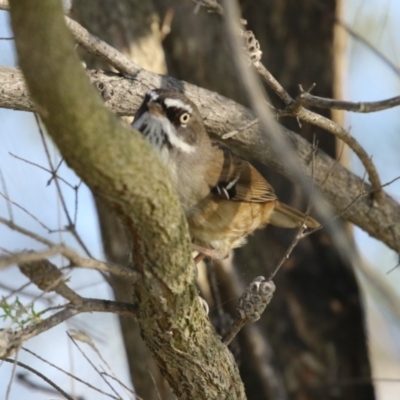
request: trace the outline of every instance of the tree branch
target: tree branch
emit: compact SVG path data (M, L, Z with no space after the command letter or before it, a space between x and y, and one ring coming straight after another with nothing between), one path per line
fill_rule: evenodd
M3 330L0 334L1 342L0 353L0 357L5 357L12 356L22 345L26 341L48 330L81 313L88 312L110 312L121 315L133 317L137 316L138 306L131 304L98 299L82 298L79 304L74 304L70 303L66 304L64 309L38 323L33 323L27 327L18 331L13 331L9 329Z
M146 90L158 87L165 87L176 90L183 90L198 106L208 130L212 134L219 137L240 127L250 125L248 129L225 143L241 155L251 157L271 167L288 178L293 178L291 173L282 159L277 158L272 148L270 138L264 134L259 126L251 124L255 117L248 109L218 94L172 78L141 70L134 79L126 79L116 74L97 71L87 71L89 77L93 83L100 82L111 88L114 94L106 103L107 107L118 115L133 115L140 104ZM347 211L343 217L361 228L397 252L399 246L394 237L400 238L400 225L392 223L400 217L400 205L386 193L379 207L374 207L368 196L359 197L360 188L365 187L365 193L371 193L372 188L361 179L319 150L315 157L315 182L330 203L338 213L347 207L355 198L359 198L356 204ZM14 68L0 68L0 81L4 87L0 93L0 107L29 111L34 111L27 89L24 85L22 75ZM292 131L282 128L282 133L296 152L299 160L299 167L306 175L311 176L311 163L312 145ZM391 234L390 229L395 230L395 237Z
M35 369L23 363L16 360L5 358L0 358L2 361L10 363L15 364L33 373L41 378L51 386L59 393L65 397L65 399L69 400L73 400L73 398L52 381Z

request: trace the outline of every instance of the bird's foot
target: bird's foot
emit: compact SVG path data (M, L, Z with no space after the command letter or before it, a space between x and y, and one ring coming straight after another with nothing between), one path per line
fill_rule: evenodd
M222 260L226 258L226 255L217 250L203 247L192 243L191 246L193 250L198 252L198 253L194 258L195 263L197 264L201 261L202 261L204 257L210 257L211 259Z

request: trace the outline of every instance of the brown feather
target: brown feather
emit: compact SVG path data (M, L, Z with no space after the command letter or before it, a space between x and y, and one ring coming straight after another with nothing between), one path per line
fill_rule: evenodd
M217 149L214 160L215 168L210 168L211 171L215 171L209 183L211 188L219 187L223 190L213 191L216 195L232 201L261 203L273 201L277 199L273 189L257 170L248 162L233 153L225 146L218 142L212 142L213 147ZM227 197L226 192L223 188L227 189L229 196Z
M316 220L309 216L306 218L305 214L283 203L278 202L269 218L269 223L272 225L285 228L293 228L300 227L304 220L307 228L318 228L320 225Z

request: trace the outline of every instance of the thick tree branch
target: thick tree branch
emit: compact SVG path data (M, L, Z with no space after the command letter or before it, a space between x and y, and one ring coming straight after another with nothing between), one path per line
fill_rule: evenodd
M204 118L208 131L218 137L248 124L249 128L225 143L244 156L249 156L269 166L291 179L291 174L284 162L275 156L270 140L257 125L251 124L255 117L248 109L215 93L166 76L155 74L141 69L136 77L129 80L115 74L96 71L88 71L89 77L94 84L100 82L112 89L114 95L105 104L117 115L133 115L139 105L146 90L157 87L166 87L183 91L196 102ZM384 194L382 203L376 208L368 196L359 196L360 188L364 188L366 193L371 193L371 187L321 151L317 151L315 158L315 173L314 180L328 200L338 213L345 209L354 199L358 198L357 202L347 210L343 217L361 228L397 252L400 235L400 225L393 222L400 219L400 205L388 195ZM29 111L34 109L21 75L15 68L0 68L0 80L4 88L0 92L0 107ZM297 153L301 168L306 175L311 176L311 165L312 145L292 131L282 128L283 134Z
M11 5L11 19L15 37L19 61L37 110L64 158L96 195L118 214L125 225L133 248L133 262L141 277L135 287L139 306L138 319L146 342L175 392L181 398L220 398L245 399L244 389L232 356L216 335L202 309L193 280L194 276L186 221L167 176L150 146L140 134L121 124L115 116L104 109L102 102L89 82L75 53L74 44L63 19L61 4L56 0L42 0L38 3L27 0L12 0Z

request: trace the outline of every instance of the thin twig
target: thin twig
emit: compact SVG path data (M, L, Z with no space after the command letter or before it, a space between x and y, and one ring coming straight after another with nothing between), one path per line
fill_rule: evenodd
M309 92L302 91L299 96L303 105L321 108L330 109L334 109L343 110L360 113L367 113L376 112L384 110L395 107L400 105L400 96L395 97L379 101L371 102L352 102L332 99L311 95Z
M18 366L18 359L19 351L16 351L15 357L13 361L13 366L11 375L8 386L7 387L5 399L8 400L11 393L12 383L13 385L17 364Z
M32 298L36 298L36 295L29 293L24 292L24 288L25 290L30 284L31 286L32 282L28 282L16 289L13 288L8 286L3 283L0 283L0 287L11 292L6 296L2 296L2 300L0 301L7 301L8 299L16 294L22 294L25 296Z
M7 257L0 257L0 269L16 264L26 263L34 261L39 261L57 254L61 254L73 263L74 266L78 266L82 268L94 269L99 271L108 272L115 275L136 280L138 276L136 272L129 268L115 264L107 263L91 258L85 258L80 256L73 250L62 245L54 245L48 249L41 252L26 252L20 253Z
M92 349L106 366L113 376L113 378L116 382L120 384L127 394L129 395L129 391L133 394L135 394L132 390L127 390L126 386L122 384L117 377L108 363L99 350L90 336L85 332L81 330L70 329L69 331L74 338L90 346ZM109 375L105 373L104 368L101 373L102 375L107 376ZM138 399L140 400L139 396Z
M320 0L312 0L317 7L323 12L331 18L335 23L344 28L346 32L363 44L373 52L387 64L396 74L396 75L400 76L400 68L396 65L382 52L378 48L374 46L370 43L361 35L356 32L351 26L347 24L339 18L338 18L336 14L332 13L327 7L326 3Z
M68 221L68 230L76 240L78 243L89 257L92 257L91 253L78 233L71 217L70 216L63 194L56 175L56 171L53 165L47 144L40 122L39 118L35 112L34 114L35 118L41 139L45 152L50 168L52 175L55 177L54 180L59 199L61 203L64 213Z
M38 359L54 368L70 377L79 382L100 393L110 397L115 398L113 395L103 391L94 386L87 382L72 374L58 366L43 358L29 349L22 347L22 349L32 355Z
M79 351L81 354L87 361L98 374L112 391L114 392L117 397L112 396L112 398L116 398L117 399L122 400L121 396L119 394L103 375L101 373L85 353L76 342L73 336L68 331L67 334L70 339L75 346Z
M258 123L259 123L259 119L257 118L247 124L245 126L227 133L222 136L222 139L225 140L232 138L234 136L239 133L248 129Z
M50 170L38 164L18 156L10 152L8 153L13 157L30 165L34 166L47 172L53 176L50 179L47 183L48 186L53 178L56 177L61 181L74 190L76 189L76 186L75 186L71 184L63 178L57 175L56 173L58 168L61 164L63 160L62 159L54 172L54 173Z
M8 202L18 208L25 213L30 217L36 221L41 227L48 231L48 233L54 233L58 231L59 230L55 230L51 229L47 226L34 215L25 208L12 200L7 196L1 192L0 191L0 196L1 196Z
M374 189L374 199L379 203L383 198L383 193L381 189L381 182L377 170L370 157L356 139L352 136L343 128L338 124L331 120L309 110L304 108L301 95L295 100L287 93L281 85L265 67L260 61L253 63L256 69L263 78L266 84L268 84L283 101L286 105L285 109L278 113L278 117L287 116L291 116L319 127L329 132L339 138L351 148L361 161L368 173L370 182ZM302 88L302 93L306 93Z
M7 185L2 172L0 168L0 178L2 186L4 193L8 199L10 197L8 193ZM10 201L6 200L6 203L10 220L13 221L14 219L13 213Z
M39 372L31 367L21 362L8 358L0 358L3 361L10 363L14 363L19 366L35 374L41 378L54 388L68 400L75 400L70 396L58 386L44 375Z
M10 220L5 219L0 216L0 223L8 227L13 230L33 239L37 241L50 247L55 246L57 245L53 242L39 235L24 228Z
M340 139L350 147L361 161L368 174L370 182L374 190L374 199L379 203L383 198L384 193L383 192L380 178L376 168L371 159L371 158L357 140L338 124L331 120L318 114L301 107L297 110L293 110L292 116L296 116L301 120L312 124L328 131ZM286 108L281 115L286 115L288 108Z
M101 373L106 376L116 381L117 382L128 391L132 394L135 395L138 400L143 400L143 398L142 398L136 394L134 390L131 389L121 381L113 376L104 371L101 372Z
M310 215L312 206L312 199L314 191L314 187L315 183L314 181L315 171L315 157L317 149L316 140L314 135L312 153L312 170L311 174L312 182L312 187L308 203L306 212L304 215L303 221L294 238L275 268L268 276L267 280L272 280L275 276L284 263L290 256L292 252L299 242L299 241L305 237L304 234L307 228L305 223L307 219ZM321 227L312 230L313 233Z
M247 321L244 320L239 318L236 318L233 323L232 325L226 334L223 339L223 343L228 346L229 346L232 341L237 335L245 325Z
M32 324L21 330L16 332L9 330L4 330L1 332L2 336L2 347L0 347L0 357L5 357L13 355L21 345L24 342L46 331L81 313L88 312L110 312L129 317L135 317L137 313L137 306L130 303L125 303L106 300L82 298L82 302L78 305L69 303L65 305L66 308L38 323Z

